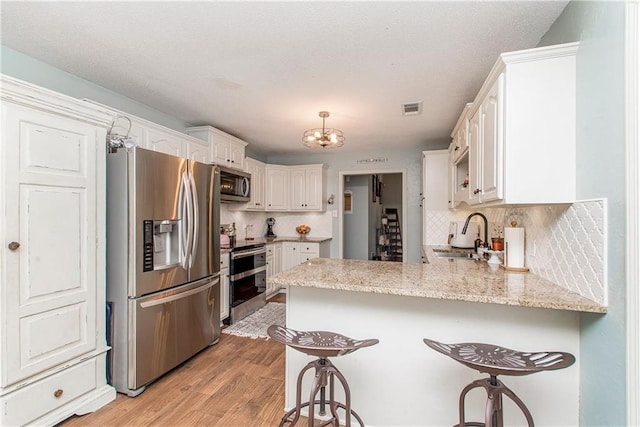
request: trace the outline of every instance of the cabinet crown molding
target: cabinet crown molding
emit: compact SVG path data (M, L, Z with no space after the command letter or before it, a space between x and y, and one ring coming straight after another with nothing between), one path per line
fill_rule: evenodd
M468 113L468 117L473 116L478 109L481 101L490 90L493 83L498 77L502 73L507 69L509 65L513 65L521 63L541 61L542 60L563 57L575 56L580 46L580 42L572 42L563 44L546 46L510 52L502 53L492 68L486 79L477 94Z

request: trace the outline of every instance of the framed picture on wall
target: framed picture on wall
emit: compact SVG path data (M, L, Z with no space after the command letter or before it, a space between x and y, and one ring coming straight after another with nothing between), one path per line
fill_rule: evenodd
M348 190L346 190L343 195L344 199L344 205L343 203L344 209L344 214L352 214L353 210L352 206L352 191Z

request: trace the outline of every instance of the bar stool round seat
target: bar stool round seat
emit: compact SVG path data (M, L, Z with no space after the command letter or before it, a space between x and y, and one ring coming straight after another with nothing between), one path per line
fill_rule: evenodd
M331 417L315 427L330 425L339 426L340 422L337 410L339 408L345 410L345 427L351 427L351 415L364 427L364 423L360 417L351 407L351 399L350 390L344 376L332 363L328 358L342 356L353 352L359 349L377 344L379 339L356 340L334 332L322 331L299 331L277 325L271 325L266 332L274 340L308 355L318 358L310 362L302 369L297 378L296 401L296 406L284 415L279 425L281 427L288 423L295 425L299 419L303 408L308 407L308 426L315 426L314 414L315 410L315 405L319 405L319 415L326 416L326 404L329 404ZM308 402L302 402L302 381L306 372L315 367L315 374L312 383ZM334 386L334 378L338 379L344 389L345 397L345 403L335 401ZM327 401L325 387L329 385L329 398ZM315 399L319 392L319 399Z
M497 378L498 375L520 376L527 375L547 370L556 370L565 368L575 363L575 357L569 353L553 351L531 352L522 352L491 344L477 343L468 343L446 344L424 338L424 343L431 348L473 369L489 374L489 378L477 380L464 387L459 398L459 426L503 426L502 396L506 395L520 408L530 427L534 426L533 418L527 407L517 395ZM465 422L465 397L470 390L483 386L487 393L487 398L484 423L474 422Z

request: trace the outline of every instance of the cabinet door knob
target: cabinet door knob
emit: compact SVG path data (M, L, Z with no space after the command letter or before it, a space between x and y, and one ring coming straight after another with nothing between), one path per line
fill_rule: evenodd
M12 242L8 244L8 248L12 251L16 251L20 246L20 243L18 242L12 241Z
M454 150L454 151L458 151L460 147L458 146L456 146Z
M58 398L62 396L63 394L63 390L61 389L57 389L54 393L54 397Z
M481 193L482 190L480 189L475 189L473 194L477 194Z

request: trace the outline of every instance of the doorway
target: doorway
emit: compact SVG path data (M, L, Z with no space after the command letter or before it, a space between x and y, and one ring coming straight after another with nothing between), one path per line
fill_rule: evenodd
M407 256L404 246L406 233L406 205L405 201L406 175L405 170L369 170L367 171L344 171L339 173L339 250L339 259L348 259L400 261L406 262Z

